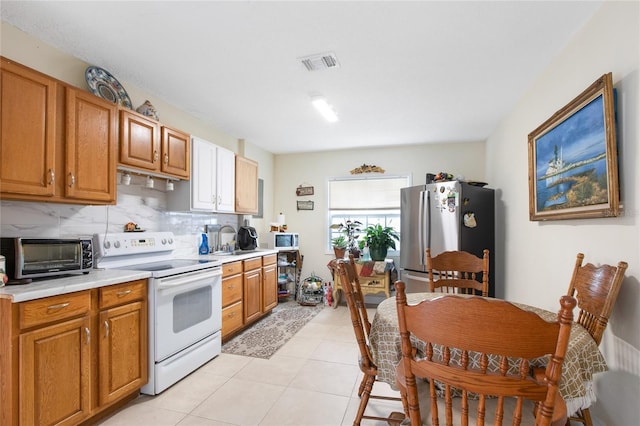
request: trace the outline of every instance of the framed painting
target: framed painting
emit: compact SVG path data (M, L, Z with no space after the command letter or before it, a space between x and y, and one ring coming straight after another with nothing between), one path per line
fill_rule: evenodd
M574 219L618 216L620 214L617 147L615 123L615 103L611 72L602 76L576 98L528 135L529 179L529 214L531 222L556 219Z

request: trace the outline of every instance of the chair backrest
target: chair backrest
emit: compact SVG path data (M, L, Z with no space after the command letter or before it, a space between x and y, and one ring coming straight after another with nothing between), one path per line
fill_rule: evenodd
M460 415L469 420L468 398L479 394L479 401L476 412L479 425L484 423L487 396L497 396L494 418L501 420L504 414L504 397L517 397L513 417L517 425L522 416L524 398L539 403L536 415L536 424L549 425L553 414L564 357L567 349L576 300L569 296L562 296L557 322L547 322L534 313L522 309L504 300L473 296L446 295L411 306L407 305L404 282L396 282L397 308L407 391L408 407L412 426L421 424L415 377L429 378L432 424L437 424L438 413L436 381L444 385L446 423L452 425L452 395L454 388L462 392ZM529 360L550 354L544 381L538 382L531 376ZM424 342L424 349L415 342Z
M617 298L628 264L622 261L618 263L617 267L610 265L604 265L597 267L590 263L582 265L584 254L578 253L573 273L567 295L576 297L579 310L578 316L576 321L588 330L599 346L605 329Z
M445 251L432 258L430 248L426 248L426 261L429 278L430 292L434 292L439 291L444 293L475 294L480 291L482 296L488 296L489 256L489 250L484 249L482 259L465 251Z
M342 259L337 260L337 267L340 278L343 291L345 296L356 338L360 352L360 368L365 372L370 369L375 369L377 368L373 362L369 347L368 340L369 333L365 331L364 323L369 321L363 319L362 310L366 316L366 309L363 302L359 307L358 299L362 299L362 295L356 296L356 285L359 290L359 283L357 279L357 274L352 256L350 256L350 262Z
M357 269L354 257L351 253L349 257L350 268L347 268L348 274L349 272L350 282L353 283L353 287L355 299L361 318L367 336L369 336L371 327L371 322L369 321L368 314L364 300L364 298L359 281Z

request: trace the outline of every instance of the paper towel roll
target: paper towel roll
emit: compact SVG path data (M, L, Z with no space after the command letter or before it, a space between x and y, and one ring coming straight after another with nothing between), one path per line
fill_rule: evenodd
M285 217L285 215L281 213L278 216L278 223L281 224L286 224Z

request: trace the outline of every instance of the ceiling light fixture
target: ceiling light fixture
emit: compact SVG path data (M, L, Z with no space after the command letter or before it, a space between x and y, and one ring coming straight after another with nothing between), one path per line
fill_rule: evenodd
M325 119L330 122L338 122L338 117L332 106L328 102L325 97L318 96L314 96L316 97L312 97L312 104Z

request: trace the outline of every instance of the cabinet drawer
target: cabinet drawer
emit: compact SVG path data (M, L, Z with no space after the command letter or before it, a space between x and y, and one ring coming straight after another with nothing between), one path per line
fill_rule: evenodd
M146 286L147 280L144 279L111 286L103 287L99 289L99 307L102 309L130 302L131 301L144 299L146 295Z
M236 262L226 263L222 265L223 278L224 277L242 273L243 269L243 265L241 260Z
M256 257L258 258L253 258L245 260L244 261L244 272L263 267L262 266L262 258L260 257Z
M91 306L91 296L89 291L79 292L56 296L20 303L19 310L19 320L20 328L23 329L64 319L83 315L89 313Z
M230 333L242 327L243 323L243 306L241 301L227 307L222 310L222 335L225 336Z
M267 255L262 257L262 265L264 266L269 265L276 264L277 260L277 255L275 254L271 254L273 255Z
M222 306L224 307L229 305L242 299L243 283L242 275L238 275L230 278L226 278L222 280Z
M359 277L359 281L362 288L385 288L385 275L374 275L376 276L364 277Z

